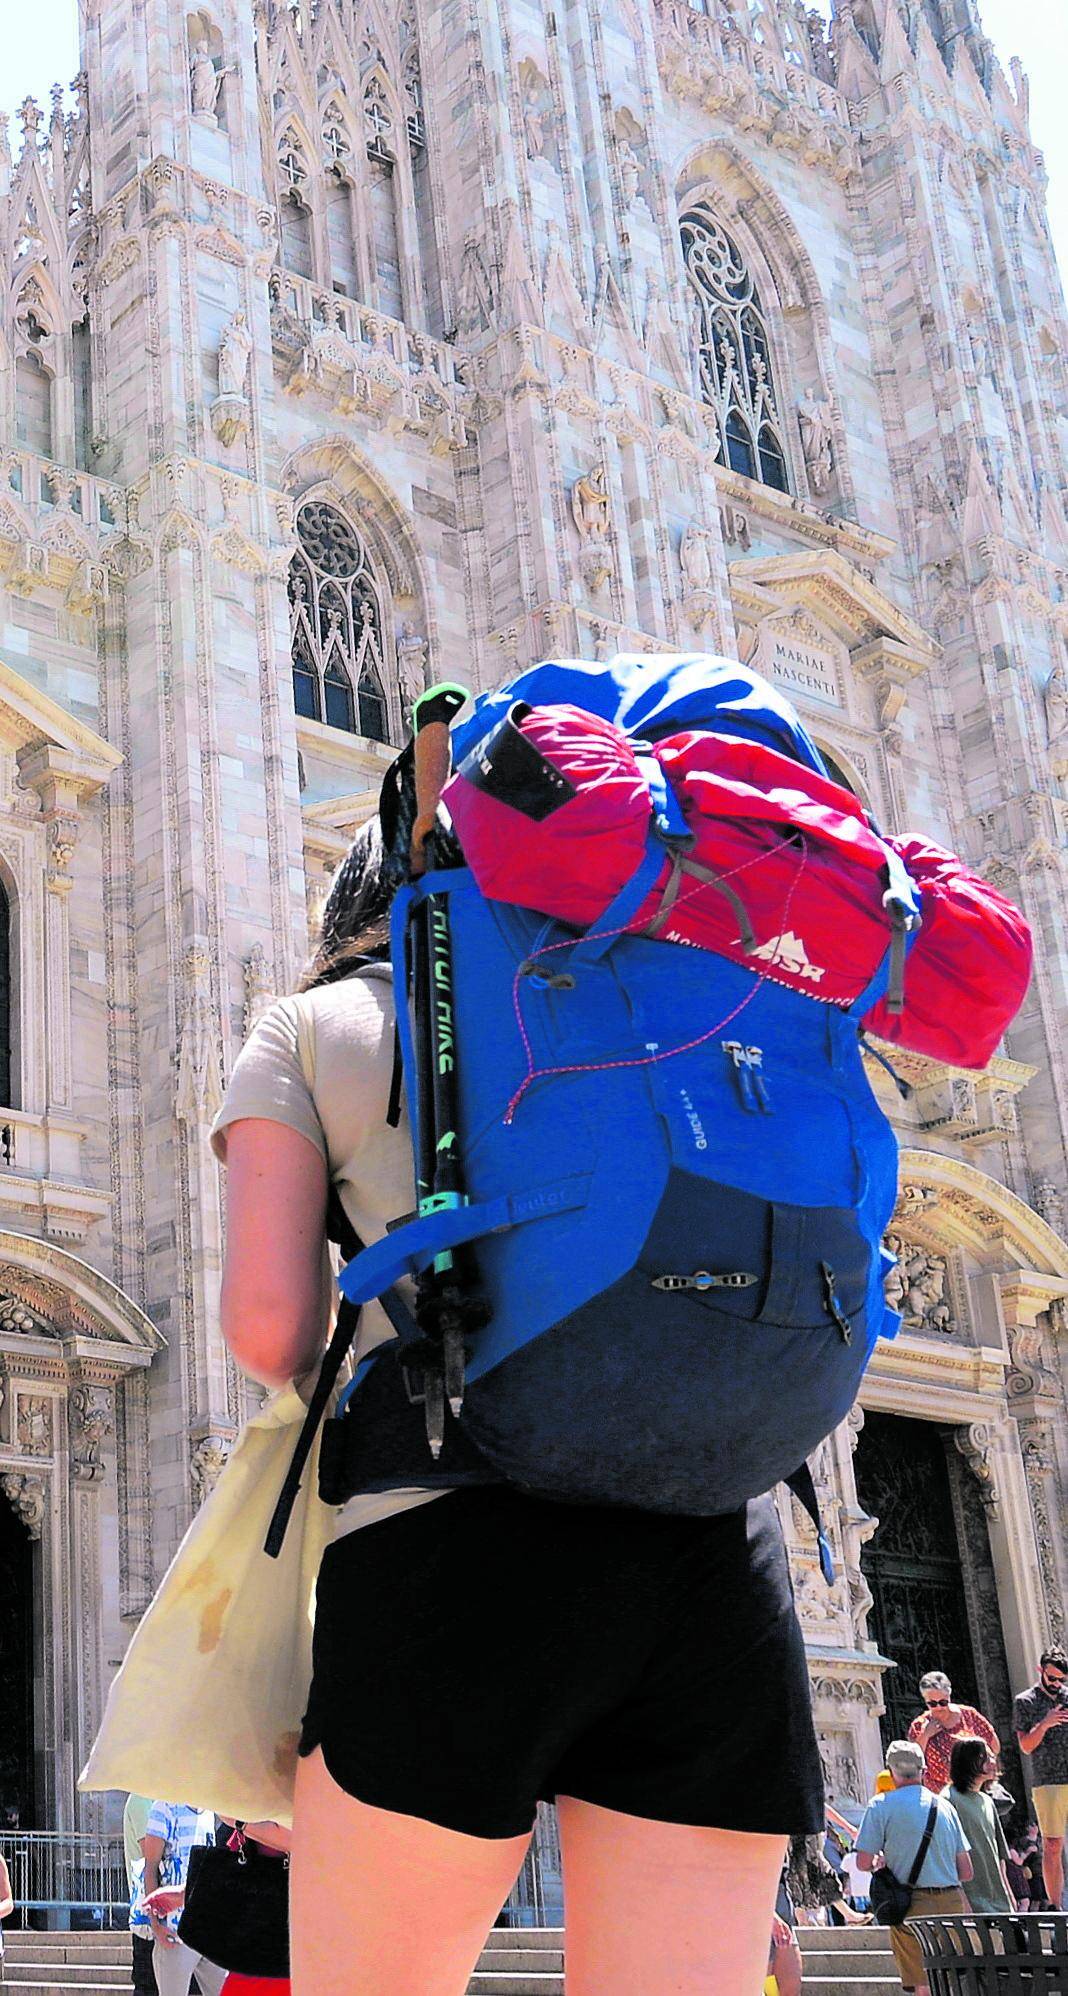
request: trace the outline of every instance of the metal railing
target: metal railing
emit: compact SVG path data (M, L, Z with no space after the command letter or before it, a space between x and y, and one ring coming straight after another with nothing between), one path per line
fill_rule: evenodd
M37 1915L29 1924L81 1928L125 1927L128 1915L128 1891L122 1836L102 1837L84 1833L0 1831L0 1852L8 1866L16 1911L8 1923L12 1928L26 1924L26 1915ZM497 1919L498 1927L553 1927L563 1925L563 1895L559 1839L554 1809L540 1804L535 1834L521 1872Z
M125 1926L128 1914L128 1889L122 1838L71 1832L17 1831L0 1831L0 1853L8 1866L15 1909L10 1925L24 1924L27 1913L46 1916L31 1923L64 1927L100 1927Z
M521 1872L495 1923L500 1927L558 1927L563 1925L563 1890L559 1839L555 1811L546 1805L540 1803L535 1833Z

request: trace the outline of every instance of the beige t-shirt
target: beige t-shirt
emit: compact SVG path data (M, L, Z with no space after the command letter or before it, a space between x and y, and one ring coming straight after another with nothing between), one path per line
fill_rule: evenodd
M361 1240L369 1246L384 1236L388 1223L410 1212L415 1202L410 1130L405 1113L395 1129L386 1120L393 1072L394 1008L391 970L383 964L301 994L278 1000L261 1018L239 1054L210 1140L217 1158L226 1162L226 1130L236 1121L253 1118L280 1122L306 1136L323 1155L348 1217ZM337 1535L449 1493L401 1488L352 1498L338 1512ZM358 1359L395 1334L380 1304L371 1302L362 1312L354 1354Z

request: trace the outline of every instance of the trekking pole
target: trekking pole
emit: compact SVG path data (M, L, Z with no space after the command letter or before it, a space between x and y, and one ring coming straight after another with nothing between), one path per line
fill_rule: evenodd
M413 969L419 1142L416 1159L417 1210L420 1216L455 1209L467 1203L459 1139L459 1098L451 936L447 894L430 893L421 902L413 928ZM421 1332L440 1350L440 1363L429 1362L424 1369L425 1413L428 1443L436 1459L444 1443L444 1402L457 1417L463 1402L467 1333L485 1320L485 1308L474 1292L475 1272L470 1248L443 1251L418 1279L416 1315ZM411 843L411 871L417 877L437 858L436 811L451 765L449 724L467 697L465 689L447 683L420 695L413 708L416 814Z

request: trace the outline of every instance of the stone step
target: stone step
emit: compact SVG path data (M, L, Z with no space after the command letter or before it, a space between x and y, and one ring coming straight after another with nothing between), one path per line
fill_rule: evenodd
M798 1927L797 1934L803 1952L825 1952L838 1954L858 1951L891 1954L888 1930L873 1924L869 1926L837 1927Z
M130 1944L127 1932L9 1932L0 1986L22 1996L125 1996L129 1989ZM820 1928L798 1930L805 1963L804 1996L898 1996L899 1986L885 1929L872 1928ZM561 1929L493 1929L469 1985L468 1996L564 1996L563 1933Z

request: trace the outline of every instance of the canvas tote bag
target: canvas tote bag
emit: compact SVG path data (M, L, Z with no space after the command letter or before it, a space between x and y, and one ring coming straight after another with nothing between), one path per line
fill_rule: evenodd
M81 1790L120 1789L181 1802L242 1821L274 1821L291 1825L298 1739L310 1683L315 1584L323 1553L332 1539L336 1513L318 1498L318 1441L309 1460L280 1556L271 1560L262 1548L314 1382L314 1375L273 1395L243 1429L213 1491L193 1520L110 1688L103 1723L79 1783Z
M243 1429L213 1490L196 1515L134 1637L109 1692L104 1719L78 1786L84 1791L119 1789L174 1801L243 1821L274 1821L291 1826L298 1739L310 1683L315 1586L323 1553L333 1536L337 1513L318 1498L318 1435L304 1474L279 1558L263 1553L265 1538L315 1383L316 1372L274 1393ZM314 1043L307 1029L301 1032L300 1055L310 1088L314 1079Z

